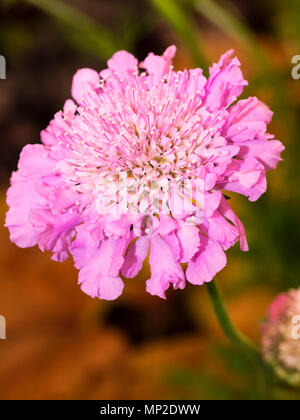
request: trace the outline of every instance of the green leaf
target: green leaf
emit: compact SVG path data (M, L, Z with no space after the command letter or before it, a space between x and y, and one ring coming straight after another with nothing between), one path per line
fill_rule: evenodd
M67 35L69 39L81 47L92 52L105 60L109 58L118 48L113 38L108 30L100 26L89 17L78 10L58 0L25 0L26 2L38 7L64 25L64 29L73 31Z

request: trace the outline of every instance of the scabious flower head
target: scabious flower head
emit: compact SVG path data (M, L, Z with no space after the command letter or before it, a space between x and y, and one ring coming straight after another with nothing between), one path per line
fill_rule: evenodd
M300 289L296 290L293 289L285 293L280 294L273 302L270 306L268 312L268 318L261 327L261 343L262 353L266 361L272 365L279 377L293 385L300 385Z
M226 265L225 251L239 240L243 251L248 249L244 228L227 201L224 190L243 194L251 201L257 200L266 190L266 171L275 168L284 147L265 130L273 114L266 105L253 97L236 102L246 83L242 75L239 62L231 50L223 55L217 64L212 65L208 80L199 68L175 72L171 62L177 48L170 46L161 57L150 53L140 65L134 56L125 51L118 51L108 62L108 68L99 73L90 69L81 69L74 76L72 88L73 100L69 99L41 135L42 144L28 145L22 150L17 171L13 173L7 196L8 209L6 221L12 241L22 248L38 244L41 250L53 251L53 260L63 261L71 254L79 271L79 282L83 291L91 296L109 300L117 298L122 292L124 284L121 276L131 278L136 277L149 251L151 275L146 284L147 292L164 298L170 283L176 289L185 287L186 281L198 285L208 282ZM188 263L185 274L180 263Z

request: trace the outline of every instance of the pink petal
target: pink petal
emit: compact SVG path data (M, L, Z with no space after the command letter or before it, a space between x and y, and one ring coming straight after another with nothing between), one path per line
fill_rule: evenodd
M178 225L177 221L173 219L168 215L162 215L164 214L160 215L159 233L163 236L168 234L177 229Z
M226 190L236 192L243 195L247 196L250 201L255 201L265 192L267 187L265 169L263 165L254 158L250 157L242 160L235 159L228 167L228 181L222 185L222 188Z
M186 272L186 277L189 282L195 285L201 285L212 280L216 274L225 267L226 263L226 255L223 250L221 246L217 243L204 236L201 236L200 245L199 251L197 253L189 263Z
M45 206L46 204L45 200L37 193L33 182L14 182L14 175L12 178L12 184L7 193L7 203L10 207L6 215L5 227L8 227L10 234L10 240L20 247L24 248L33 246L37 244L40 229L32 225L29 218L32 207L38 207Z
M212 111L226 107L235 101L238 96L242 93L243 89L248 83L243 77L240 67L240 62L236 57L232 58L233 50L231 50L221 56L221 57L218 63L213 65L210 69L210 76L205 87L206 93L205 102L208 108Z
M70 251L73 257L76 269L80 269L83 268L95 254L99 248L102 238L97 233L93 235L93 232L97 231L97 224L82 223L76 227L76 237L72 243Z
M127 77L137 71L138 67L138 60L131 54L126 51L122 50L117 52L112 56L112 58L108 60L108 65L109 69L115 72L121 77Z
M183 263L189 262L198 250L200 244L199 229L193 225L182 221L180 221L180 228L177 230L176 235L179 241L181 253L180 258L180 262Z
M177 234L177 232L173 231L168 234L163 236L163 238L165 242L168 246L169 248L172 252L173 257L175 261L179 262L181 257L181 249L179 241Z
M88 68L84 68L77 71L73 77L72 88L71 90L73 98L77 101L77 103L81 104L84 96L90 92L93 92L99 85L100 78L98 72Z
M223 130L224 134L234 142L240 142L257 138L266 133L267 124L271 121L273 113L267 106L254 97L243 100L241 100L235 105L229 109L229 116Z
M47 196L40 195L39 186L36 180L42 181L54 177L53 172L55 161L49 158L46 149L41 145L36 144L34 145L28 145L24 147L21 153L18 165L18 171L13 173L11 180L11 186L7 192L7 202L9 209L6 215L6 221L5 226L9 228L11 241L22 247L29 247L37 244L40 228L33 226L30 220L30 215L33 208L42 208L47 206Z
M130 244L127 251L121 271L123 276L129 278L134 278L138 274L142 267L144 260L148 254L150 242L149 238L146 236L140 236L137 240Z
M67 99L64 105L63 112L65 118L72 118L74 115L77 108L77 107L74 101L70 99Z
M238 228L240 237L240 246L242 251L248 251L249 249L248 245L245 231L244 227L242 223L231 208L224 196L221 202L220 208L220 212L229 220L234 223L234 225Z
M24 147L21 153L18 165L19 173L24 179L40 179L46 177L53 176L53 170L55 166L56 162L50 158L47 149L43 145L37 144L29 144Z
M100 247L95 254L79 272L79 282L83 291L92 297L96 297L107 300L113 300L121 295L124 287L124 284L119 275L120 270L124 260L123 256L125 243L124 239L110 239L103 240Z
M151 238L151 246L149 260L151 271L151 278L146 283L146 289L150 294L165 298L165 292L172 282L174 289L178 288L183 289L185 286L185 278L184 273L179 263L176 262L172 253L169 247L162 237L157 235Z
M207 81L207 80L203 74L203 70L198 68L194 69L189 70L189 79L186 90L189 98L197 95L203 96L204 91L204 87Z
M216 210L215 213L209 218L204 221L204 223L199 226L200 230L205 234L211 239L221 244L222 248L226 250L231 247L235 244L239 237L239 232L237 228L230 223Z
M288 309L291 304L291 299L289 295L285 293L280 293L276 298L271 304L268 309L268 316L271 323L274 323L279 321L282 317L286 316L287 312Z
M220 191L214 191L216 192L206 193L204 195L204 213L205 217L210 217L215 211L219 207L221 200L222 196L222 192Z
M75 232L74 229L81 221L81 216L77 213L72 214L68 212L58 214L54 214L48 209L33 209L30 213L30 221L33 226L39 230L38 243L39 246L42 251L47 250L54 253L52 259L62 262L68 257L68 253Z
M238 154L238 158L254 157L264 164L266 170L275 169L279 161L283 160L280 156L281 153L285 148L280 141L276 140L261 140L257 139L255 140L246 141L240 144L240 150Z
M168 70L174 56L176 52L176 47L173 45L166 49L166 50L162 56L154 55L156 54L151 53L147 56L143 63L140 64L141 67L146 69L149 75L153 77L154 84L160 81L163 76Z
M164 60L168 63L168 65L172 64L172 61L176 53L176 47L175 45L171 45L165 50L162 56Z

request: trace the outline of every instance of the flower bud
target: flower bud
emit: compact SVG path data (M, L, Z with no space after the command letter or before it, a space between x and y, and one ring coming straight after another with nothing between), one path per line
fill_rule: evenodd
M297 290L293 289L279 295L270 306L268 310L268 318L261 327L261 348L264 359L272 366L279 377L292 385L300 385L300 288Z

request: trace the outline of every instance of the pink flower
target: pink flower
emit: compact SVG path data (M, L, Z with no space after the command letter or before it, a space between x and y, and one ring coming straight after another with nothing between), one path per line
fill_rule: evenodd
M261 327L261 348L264 359L272 366L279 377L292 385L300 385L300 289L296 290L292 289L285 293L280 294L271 304L268 311L268 318Z
M200 285L211 280L226 264L225 251L240 239L241 250L248 250L244 227L226 200L223 190L241 193L254 202L266 191L266 171L276 167L284 146L265 131L273 113L255 97L235 102L247 83L243 77L238 59L229 50L210 70L210 77L206 79L199 68L175 72L171 64L176 48L171 45L161 57L150 53L139 67L136 58L124 51L117 52L108 62L108 68L99 73L90 69L81 69L74 76L72 90L74 101L69 99L41 135L42 144L28 145L22 150L17 171L13 173L7 196L8 209L6 221L12 241L22 248L39 244L40 249L52 251L54 260L63 261L71 254L77 267L82 290L91 296L109 300L117 298L122 292L124 284L121 275L131 279L139 272L148 253L152 276L147 282L147 292L164 298L170 283L176 289L185 287L185 281ZM180 263L188 263L185 275ZM126 189L121 181L124 175L126 179ZM123 199L126 193L126 206Z

